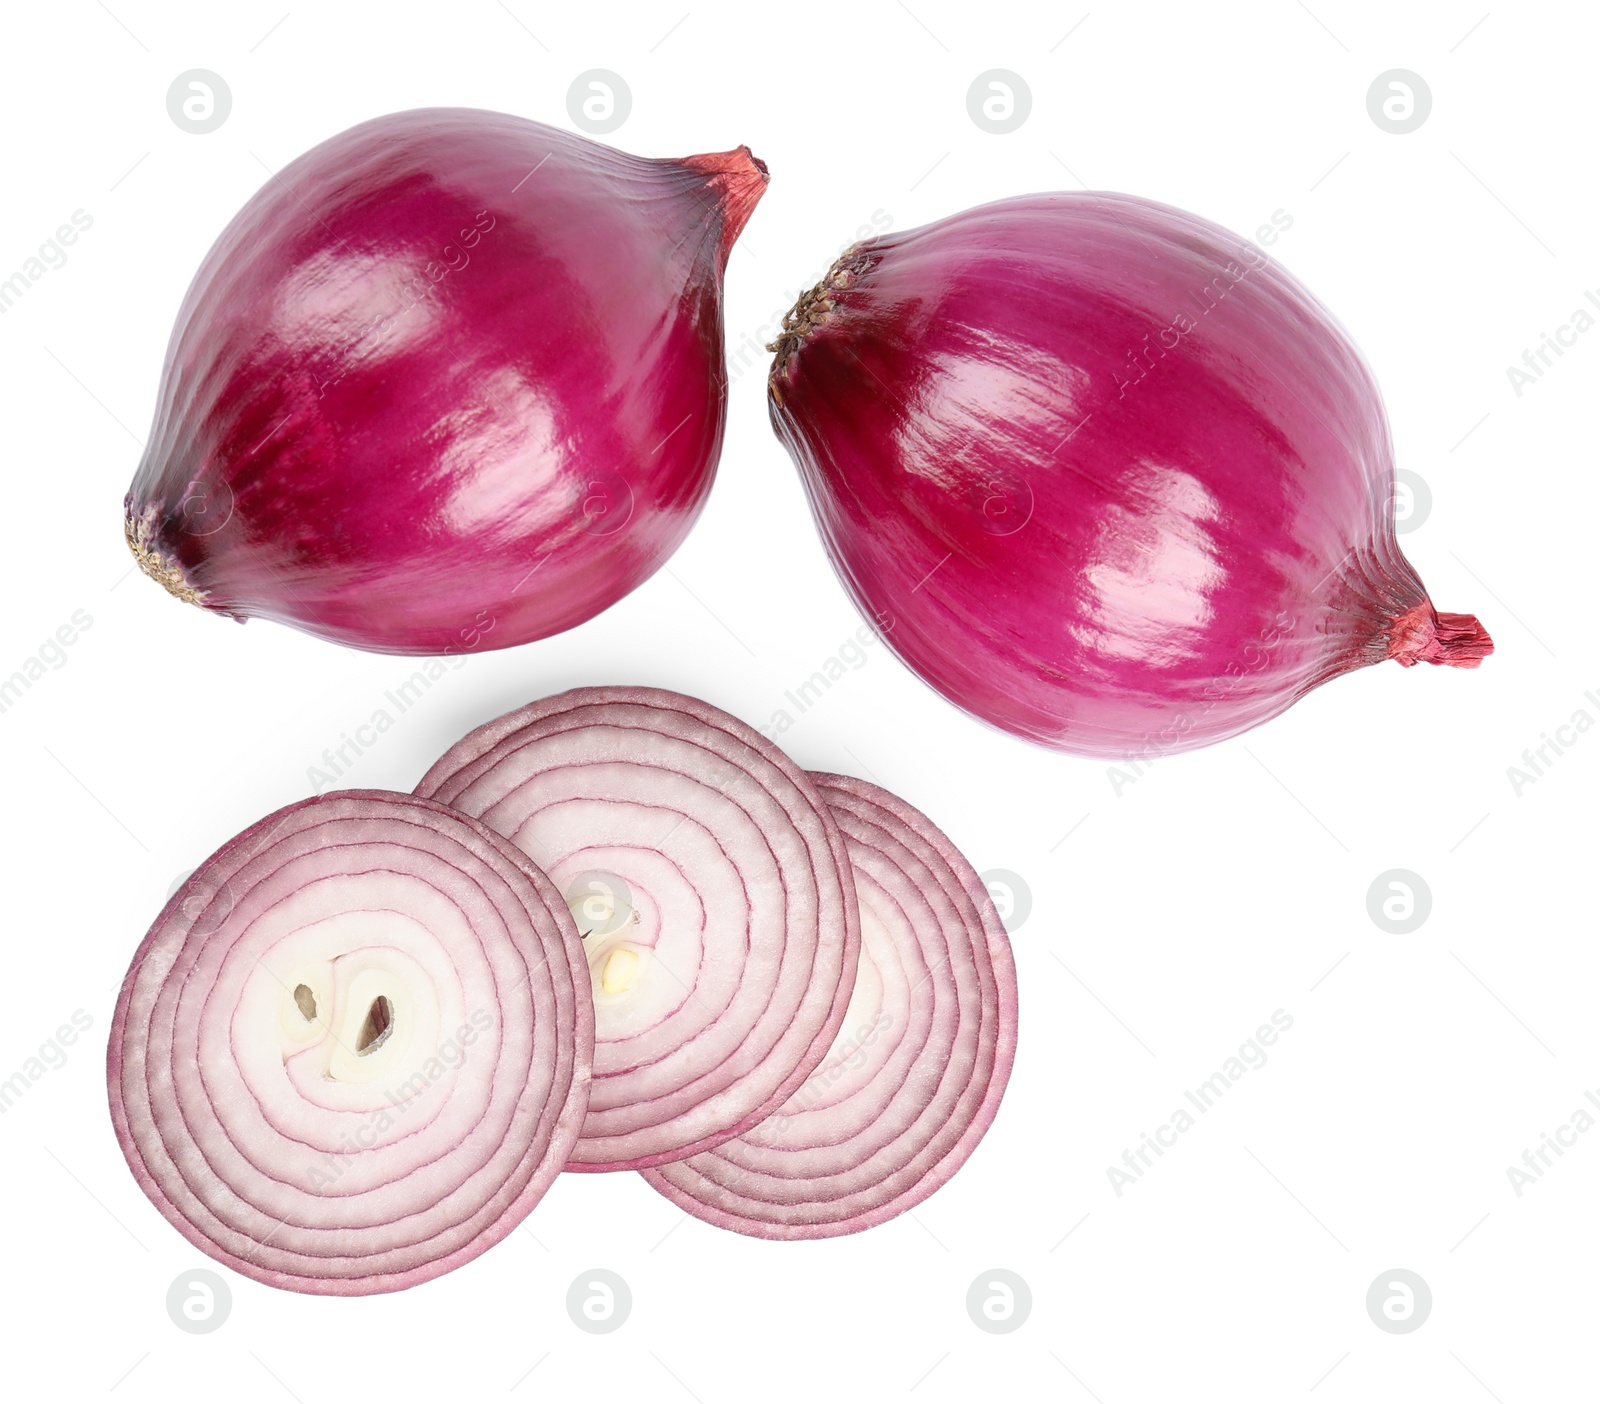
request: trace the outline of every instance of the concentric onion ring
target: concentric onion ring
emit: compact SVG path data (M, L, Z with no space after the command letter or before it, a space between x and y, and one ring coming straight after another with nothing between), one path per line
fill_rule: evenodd
M869 783L848 777L813 775L845 834L861 909L862 945L853 998L838 1039L805 1085L762 1125L707 1152L645 1173L648 1182L687 1213L738 1233L770 1239L821 1238L853 1233L890 1219L924 1200L959 1170L992 1122L1009 1076L1016 1044L1017 989L1009 942L995 908L967 861L928 819L905 802Z
M466 1263L512 1231L543 1194L567 1158L582 1122L591 1070L593 1018L576 930L558 891L510 844L477 822L413 796L351 790L288 806L220 848L174 895L139 948L119 996L107 1056L112 1122L134 1175L155 1205L195 1246L248 1277L300 1292L354 1296L409 1287Z
M858 914L843 837L810 779L779 750L737 719L699 700L653 688L604 687L571 691L511 713L469 735L432 768L417 791L477 817L513 840L547 872L581 915L596 1006L595 1078L583 1132L567 1168L577 1170L641 1169L702 1151L757 1124L798 1089L830 1045L844 1016L859 947Z

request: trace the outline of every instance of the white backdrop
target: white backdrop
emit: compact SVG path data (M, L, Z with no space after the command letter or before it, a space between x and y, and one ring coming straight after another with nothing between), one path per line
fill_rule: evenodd
M11 527L0 670L43 673L0 717L10 913L0 1079L13 1078L0 1126L7 1227L1 1297L18 1397L331 1401L359 1397L809 1398L842 1381L859 1398L1263 1399L1568 1398L1591 1376L1600 1134L1582 1134L1519 1192L1508 1172L1599 1094L1592 802L1600 736L1588 731L1533 783L1515 787L1507 769L1579 710L1600 718L1593 551L1597 335L1583 335L1531 385L1507 373L1600 289L1592 74L1600 23L1580 7L1359 3L976 5L940 0L549 8L523 0L303 7L71 0L8 9L0 279L21 274L0 317ZM1401 466L1425 480L1432 508L1401 540L1441 608L1480 613L1498 648L1479 673L1385 665L1336 681L1247 738L1162 762L1119 792L1103 764L1043 753L961 716L876 648L784 737L800 764L873 776L941 822L981 870L1017 874L1032 904L1014 934L1022 996L1021 1050L1005 1106L974 1160L916 1214L844 1241L762 1244L687 1220L634 1176L564 1177L513 1238L462 1270L398 1296L332 1301L277 1292L231 1274L232 1315L212 1334L183 1334L167 1316L168 1285L206 1261L157 1216L122 1163L106 1114L102 1058L117 984L173 881L250 820L310 792L308 770L412 670L260 622L241 628L179 606L130 569L119 525L177 302L210 241L271 170L353 122L408 106L470 104L569 126L568 85L596 67L625 79L632 111L609 142L659 156L751 145L774 175L729 268L728 344L757 340L863 225L908 228L1002 195L1084 184L1160 198L1248 235L1280 213L1291 221L1272 249L1352 329L1386 392ZM822 554L794 470L766 424L761 359L733 381L728 442L709 510L668 569L606 615L561 638L466 660L358 761L349 783L405 789L463 731L533 696L583 683L640 681L690 691L760 724L859 627ZM1292 1026L1120 1195L1109 1173L1277 1013ZM622 1330L588 1336L567 1318L567 1285L593 1267L620 1273L634 1298ZM965 1309L969 1283L1000 1268L1029 1284L1032 1315L1006 1335L979 1331ZM167 114L168 85L194 67L225 79L232 111L209 133L185 131ZM988 68L1019 74L1032 94L1026 121L994 135L968 115L968 86ZM1422 77L1432 108L1410 132L1385 131L1367 110L1373 80L1394 68ZM1432 1314L1407 1334L1375 1325L1366 1297L1400 1268L1428 1284ZM1374 879L1398 868L1432 895L1426 921L1397 933L1368 914ZM75 242L39 253L77 215Z

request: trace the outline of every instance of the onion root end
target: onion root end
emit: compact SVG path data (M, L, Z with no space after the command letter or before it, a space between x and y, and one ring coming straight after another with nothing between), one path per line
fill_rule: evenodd
M792 356L800 350L812 332L827 321L835 306L834 294L850 286L866 264L861 244L850 247L838 258L821 281L801 295L793 309L784 315L781 334L764 348L776 355L769 378L769 390L782 402L776 381Z
M206 606L206 595L189 583L180 564L159 544L154 527L155 510L151 509L139 517L129 514L125 519L125 538L139 568L179 600L202 607Z

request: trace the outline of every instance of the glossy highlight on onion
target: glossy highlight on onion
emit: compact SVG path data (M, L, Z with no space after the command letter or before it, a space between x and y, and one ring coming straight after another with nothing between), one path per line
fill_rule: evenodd
M153 1204L194 1246L236 1271L273 1286L313 1294L358 1295L406 1289L468 1262L514 1230L547 1189L575 1144L587 1103L594 1022L577 933L560 894L512 845L475 821L414 796L350 790L287 806L220 848L172 897L138 950L118 998L107 1058L112 1123L131 1170Z
M789 758L748 726L710 704L669 691L638 687L596 687L570 691L529 705L473 731L430 770L416 791L472 815L517 843L560 887L579 922L596 1009L594 1080L585 1125L566 1168L590 1171L640 1169L692 1155L748 1130L785 1102L813 1070L838 1033L850 994L860 940L859 914L843 835L814 784Z
M965 1163L996 1115L1012 1065L1017 1037L1017 986L1009 940L988 894L966 860L923 814L877 786L847 776L813 776L845 834L861 910L862 944L851 1002L839 1035L821 1063L789 1101L759 1126L702 1154L645 1172L646 1181L687 1213L718 1226L755 1237L778 1239L821 1238L858 1232L901 1214L929 1197Z
M1248 242L1188 213L1131 196L1087 192L1016 197L854 246L787 318L768 385L772 423L800 470L824 543L845 586L867 618L895 620L887 642L916 673L959 707L1002 729L1050 747L1090 757L1151 758L1221 741L1277 715L1323 681L1385 659L1476 668L1493 644L1474 616L1438 612L1395 540L1392 445L1379 391L1349 335L1289 273Z
M508 647L572 628L622 598L670 557L698 516L713 480L726 416L721 282L729 251L767 184L766 168L745 149L675 160L638 158L575 135L500 113L442 107L381 116L325 141L271 177L218 238L191 285L174 326L149 443L126 500L125 536L140 567L180 599L237 619L270 618L350 646L389 653L439 655Z

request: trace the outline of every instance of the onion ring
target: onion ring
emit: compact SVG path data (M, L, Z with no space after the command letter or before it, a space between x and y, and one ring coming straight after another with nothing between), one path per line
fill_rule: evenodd
M811 1239L857 1233L915 1207L948 1180L968 1158L996 1115L1012 1066L1016 1043L1017 989L1010 944L992 901L966 860L926 817L897 797L865 781L833 775L813 775L846 836L862 913L862 951L851 1007L838 1040L799 1092L762 1125L703 1154L645 1172L645 1180L688 1214L735 1232L768 1239Z
M432 768L416 791L461 809L511 838L551 876L580 917L596 1003L595 1071L588 1115L569 1170L645 1169L705 1150L760 1123L802 1084L833 1040L845 1013L859 945L858 912L843 837L811 780L782 752L743 723L707 703L655 688L603 687L576 690L529 705L472 732Z
M107 1053L112 1123L136 1180L161 1213L195 1246L240 1273L277 1287L314 1294L357 1295L405 1289L472 1260L519 1224L559 1172L582 1126L592 1062L593 1018L577 933L558 891L513 846L475 821L410 795L348 790L282 808L223 846L174 894L139 948L119 995Z

